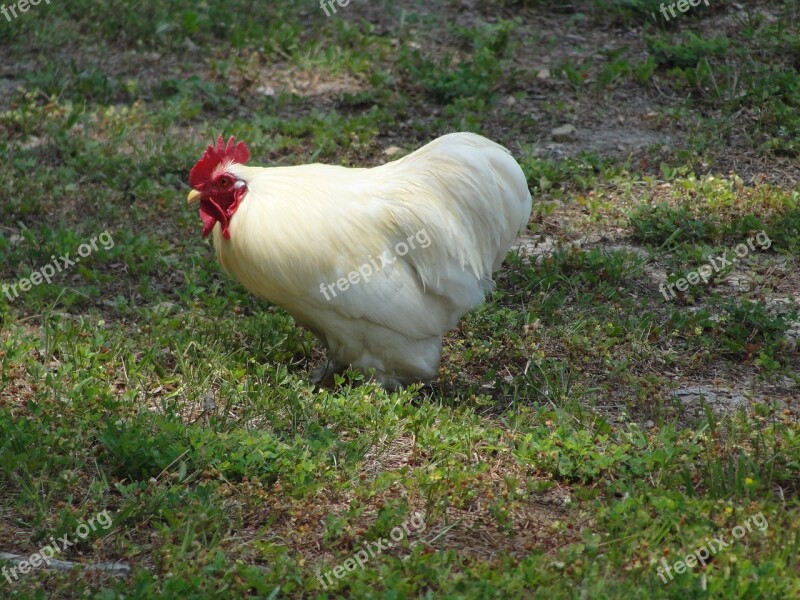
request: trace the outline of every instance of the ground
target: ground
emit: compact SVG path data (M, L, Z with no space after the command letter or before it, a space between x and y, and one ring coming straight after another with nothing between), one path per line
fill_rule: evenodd
M800 594L799 540L800 270L800 35L797 2L703 3L666 20L653 0L383 2L353 0L328 17L316 1L196 3L185 0L77 0L31 6L0 19L0 210L0 540L0 596L18 598L788 598ZM254 298L220 269L195 211L186 207L188 171L219 132L248 141L254 165L292 165L317 161L365 167L396 159L442 133L473 130L504 144L520 162L534 196L534 215L497 277L497 291L446 336L440 375L432 383L389 394L350 372L332 390L316 391L308 378L324 357L318 343L280 308ZM19 562L55 543L63 568L21 568ZM20 287L38 271L51 281Z

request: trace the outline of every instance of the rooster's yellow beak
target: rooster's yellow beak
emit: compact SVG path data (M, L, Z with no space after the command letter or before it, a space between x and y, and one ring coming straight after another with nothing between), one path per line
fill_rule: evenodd
M200 200L201 196L201 192L198 191L193 189L189 194L187 198L187 204L191 204Z

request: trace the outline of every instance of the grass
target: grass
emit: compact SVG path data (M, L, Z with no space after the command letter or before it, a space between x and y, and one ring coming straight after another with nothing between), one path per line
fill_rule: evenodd
M0 574L0 596L12 598L778 598L798 595L800 431L797 424L800 207L793 181L798 138L796 2L758 2L739 11L718 3L665 24L651 18L660 3L510 0L468 10L444 3L434 11L419 2L352 2L328 19L316 3L200 3L181 0L77 0L63 6L41 4L0 25L5 69L0 77L0 207L0 284L12 285L106 231L114 241L19 295L0 293L0 551L28 556L65 535L76 542L56 557L85 565L117 561L131 567L127 575L36 569L11 582ZM466 128L506 144L520 162L537 201L522 253L512 253L497 276L497 291L447 335L440 373L434 384L388 393L350 372L334 390L316 392L308 381L321 349L283 310L255 299L223 273L185 201L189 168L220 131L248 141L254 164L289 165L318 161L369 167L410 151L437 135ZM702 565L663 581L658 571L758 516L769 526L753 529ZM671 299L659 290L763 235L770 240ZM357 569L324 579L367 545L389 537L415 514L423 521ZM593 146L631 128L646 141L629 150ZM567 122L577 125L578 143L552 145L550 130ZM114 523L78 539L79 527L105 510Z

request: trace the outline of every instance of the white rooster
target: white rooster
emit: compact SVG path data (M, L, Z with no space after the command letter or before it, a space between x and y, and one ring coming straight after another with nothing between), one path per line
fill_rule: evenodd
M245 166L250 154L244 143L219 137L216 147L210 145L190 173L189 203L199 201L204 237L212 233L217 256L223 268L258 296L281 306L322 341L328 352L328 363L319 375L319 383L330 386L334 376L350 366L370 375L388 389L433 379L438 372L443 334L454 327L463 314L482 302L493 287L492 273L498 270L519 232L527 226L533 204L522 169L504 147L472 133L453 133L437 139L404 158L375 168L349 168L321 164L268 168Z

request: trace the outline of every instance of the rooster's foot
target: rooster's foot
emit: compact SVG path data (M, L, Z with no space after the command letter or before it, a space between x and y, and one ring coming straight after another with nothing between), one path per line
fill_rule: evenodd
M316 370L313 375L313 380L317 389L331 389L335 384L335 375L341 375L347 370L347 366L329 359L325 364Z

